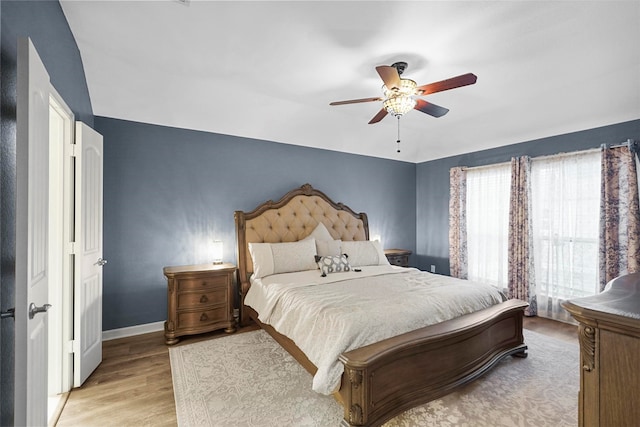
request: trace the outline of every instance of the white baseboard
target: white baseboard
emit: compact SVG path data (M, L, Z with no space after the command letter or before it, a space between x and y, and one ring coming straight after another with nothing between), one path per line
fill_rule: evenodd
M163 331L164 329L164 321L159 321L161 322L157 322L116 329L108 330L102 332L102 340L105 341L121 338L139 335L152 332Z

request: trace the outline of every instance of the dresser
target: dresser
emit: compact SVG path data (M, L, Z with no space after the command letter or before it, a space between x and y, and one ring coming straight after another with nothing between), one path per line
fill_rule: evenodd
M403 267L409 267L409 257L413 251L402 249L385 249L384 252L390 264Z
M640 272L615 278L607 285L607 289L598 295L566 301L563 306L579 323L580 361L579 426L584 427L598 426L605 427L613 427L638 426L640 422Z
M165 326L165 342L169 345L177 343L180 336L202 333L224 328L225 332L230 333L235 332L236 322L233 315L234 301L234 279L236 271L236 266L228 263L217 264L209 263L205 264L170 267L164 267L163 272L167 280L167 303L168 311Z

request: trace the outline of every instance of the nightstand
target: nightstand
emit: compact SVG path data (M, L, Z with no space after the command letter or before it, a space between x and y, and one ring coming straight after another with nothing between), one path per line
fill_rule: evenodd
M399 249L385 249L384 252L390 264L403 267L409 267L409 255L413 252L409 250Z
M165 341L169 346L179 341L179 336L203 333L224 328L225 332L230 333L235 332L236 324L233 314L235 265L228 263L216 264L208 263L206 264L171 267L164 267L163 272L168 282L168 312L165 324Z

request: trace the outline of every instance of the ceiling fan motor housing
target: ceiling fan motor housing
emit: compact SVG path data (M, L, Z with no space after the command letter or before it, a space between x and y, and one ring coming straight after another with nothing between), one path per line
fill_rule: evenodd
M402 74L407 67L409 65L405 62L399 61L401 62L396 62L391 65L392 67L396 68L397 71L399 75L403 75Z

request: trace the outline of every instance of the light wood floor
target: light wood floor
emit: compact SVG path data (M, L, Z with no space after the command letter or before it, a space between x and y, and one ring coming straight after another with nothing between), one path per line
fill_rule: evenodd
M61 427L68 426L177 426L168 348L164 343L164 337L162 331L137 336L103 342L103 361L82 387L71 391L56 425ZM571 325L542 318L525 318L525 328L563 340L577 342L577 327ZM184 338L177 345L183 345L206 339L225 336L223 331ZM256 326L242 328L239 332L257 329Z

